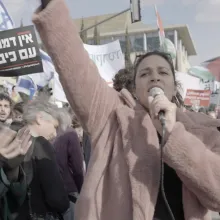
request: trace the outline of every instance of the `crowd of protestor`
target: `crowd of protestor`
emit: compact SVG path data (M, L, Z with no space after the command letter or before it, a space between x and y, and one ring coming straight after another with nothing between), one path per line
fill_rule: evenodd
M60 108L50 100L51 90L41 91L31 100L27 100L14 104L8 94L0 92L0 220L108 220L112 219L127 220L143 220L192 219L207 220L211 219L209 210L220 211L220 184L219 133L220 121L212 119L212 113L201 109L200 113L187 110L179 91L172 59L169 55L163 52L154 51L140 56L131 69L120 70L114 79L114 89L109 87L101 77L95 64L90 60L63 0L42 0L42 7L34 16L33 20L60 76L60 80L69 102ZM154 95L152 89L156 88L159 93ZM209 114L210 117L201 114Z
M43 218L46 214L48 219L52 216L56 219L74 219L74 207L80 192L89 162L91 151L91 143L89 135L82 127L74 112L68 103L64 103L63 108L59 108L56 104L50 101L50 96L53 94L51 89L41 89L33 99L28 101L25 99L15 103L5 88L0 94L0 119L1 127L0 138L4 139L0 147L0 155L6 157L1 162L1 174L0 179L1 189L0 193L1 197L1 209L0 213L4 220L11 219L29 219L29 214L33 215L33 219L40 216ZM123 69L117 73L114 79L114 89L119 92L125 88L132 92L133 86L133 76L130 70ZM18 140L25 149L23 153L18 152L9 157L2 153L10 144L16 147ZM9 186L10 180L14 183ZM24 95L20 93L20 98ZM16 157L20 157L19 161Z
M27 102L22 102L14 103L7 92L0 93L0 115L1 129L0 136L3 141L0 150L0 155L5 158L1 162L1 174L0 179L1 189L0 193L1 197L1 207L5 208L0 210L4 220L11 219L29 219L30 214L35 219L44 218L46 215L49 220L53 215L53 219L74 219L74 207L80 193L89 163L91 151L91 142L89 134L84 130L72 109L68 103L64 104L62 108L51 102L49 97L53 94L51 90L41 90L35 98ZM135 95L134 78L133 69L123 69L118 72L113 80L113 86L116 91L121 92L124 88L132 94L134 99L138 99ZM11 151L15 148L17 143L21 143L21 148L26 149L22 152L17 152L13 156L2 153L8 146L12 146ZM208 115L213 118L217 118L215 111L209 111L204 108L199 108L198 112ZM197 111L192 108L186 107L191 111Z
M64 219L72 219L73 211L73 205L76 201L82 187L85 171L83 156L83 152L79 138L73 127L71 116L66 108L60 109L56 105L49 102L48 95L42 95L27 103L18 103L14 105L8 94L0 93L0 112L1 130L0 134L2 143L0 151L1 156L4 156L4 160L2 160L1 175L1 213L4 219L13 219L17 215L17 219L29 219L29 214L43 216L52 214L59 219L59 215L63 214ZM23 153L19 152L15 155L11 156L3 153L9 145L15 145L19 144L26 149ZM7 185L10 181L8 173L13 174L11 178L18 181L11 186ZM12 199L16 197L18 201ZM14 161L10 159L16 158Z

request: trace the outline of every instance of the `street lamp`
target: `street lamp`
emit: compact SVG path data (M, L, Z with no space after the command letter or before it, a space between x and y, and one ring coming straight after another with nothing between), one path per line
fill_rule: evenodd
M131 17L132 23L138 22L141 21L141 5L140 0L130 0L131 8Z

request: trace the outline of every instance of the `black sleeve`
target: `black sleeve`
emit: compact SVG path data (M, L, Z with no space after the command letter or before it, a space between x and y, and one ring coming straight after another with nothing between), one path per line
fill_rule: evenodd
M51 0L41 0L42 9L46 8L46 7L49 3Z
M59 172L58 166L55 158L55 154L54 150L52 146L47 140L42 137L40 137L36 139L35 146L34 155L36 163L36 168L44 195L47 203L54 211L61 213L65 212L69 207L69 201L68 196L65 190L63 182Z
M73 173L74 180L77 188L78 192L80 192L82 187L84 178L83 165L83 154L81 148L79 139L76 132L71 132L70 135L67 132L67 137L69 138L68 145L68 151L69 165Z
M85 158L86 167L88 167L89 159L90 161L91 149L91 144L89 136L84 131L83 134L83 142L82 140L83 147Z

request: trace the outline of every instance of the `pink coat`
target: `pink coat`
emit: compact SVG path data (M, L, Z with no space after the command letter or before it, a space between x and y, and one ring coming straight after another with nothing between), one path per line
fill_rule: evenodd
M52 0L46 9L35 14L33 20L49 53L52 57L67 97L72 107L79 118L83 126L91 136L93 148L92 155L85 181L76 209L76 220L152 220L154 213L154 209L158 194L160 177L160 151L157 133L147 112L137 103L133 99L126 89L119 93L108 87L107 83L100 77L97 69L84 49L80 37L63 0ZM183 199L185 220L205 220L212 219L208 210L220 211L220 135L216 128L220 125L219 121L209 119L206 115L177 111L177 122L164 148L164 161L176 171L183 184Z

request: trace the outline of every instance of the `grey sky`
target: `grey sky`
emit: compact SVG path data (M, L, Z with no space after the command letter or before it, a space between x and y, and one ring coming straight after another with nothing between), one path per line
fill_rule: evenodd
M220 55L220 12L220 0L142 0L142 14L144 23L154 27L156 26L156 21L153 4L157 3L159 12L163 20L164 26L171 24L186 24L188 25L197 50L198 56L191 58L191 63L194 65L198 64L203 61ZM74 18L85 17L118 12L128 7L130 0L113 0L109 1L105 0L66 0L72 16ZM14 22L18 26L20 23L22 17L24 24L30 24L31 20L31 15L34 10L39 4L39 0L2 0L5 4L13 18Z

